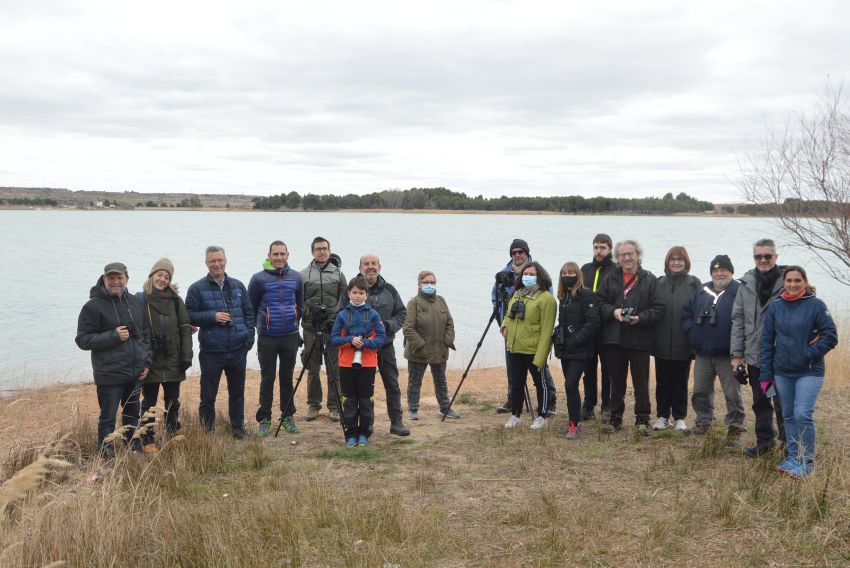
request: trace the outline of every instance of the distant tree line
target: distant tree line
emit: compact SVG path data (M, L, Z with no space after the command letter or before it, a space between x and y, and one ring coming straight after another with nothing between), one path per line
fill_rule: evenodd
M58 204L57 200L49 198L0 198L0 205L16 205L39 206L57 206Z
M690 213L710 211L714 209L713 203L696 199L682 192L675 196L668 192L664 197L626 198L567 196L541 197L511 197L485 198L481 195L470 197L465 194L441 188L414 188L407 190L389 190L362 195L348 194L344 196L307 194L302 197L296 191L268 197L257 197L253 199L254 209L265 210L303 210L308 211L350 209L391 209L414 210L422 209L484 211L543 211L563 213L629 213L652 214Z

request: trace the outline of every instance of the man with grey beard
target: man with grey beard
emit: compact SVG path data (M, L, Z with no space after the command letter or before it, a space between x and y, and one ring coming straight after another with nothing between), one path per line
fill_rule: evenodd
M682 312L682 327L696 356L692 405L696 415L694 433L705 434L711 430L714 420L714 378L719 377L726 403L727 412L725 417L727 444L733 447L740 447L740 437L745 430L742 384L738 381L730 366L728 357L732 324L732 312L740 282L733 280L734 268L728 255L717 255L710 264L711 281L705 283L703 287L695 290Z

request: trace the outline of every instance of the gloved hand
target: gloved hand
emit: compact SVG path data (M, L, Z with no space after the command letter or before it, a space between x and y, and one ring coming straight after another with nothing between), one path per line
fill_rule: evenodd
M179 364L179 368L181 372L184 372L189 369L192 365L192 361L181 361Z
M768 389L771 385L775 385L775 381L773 380L761 380L760 382L760 386L763 394L766 394Z

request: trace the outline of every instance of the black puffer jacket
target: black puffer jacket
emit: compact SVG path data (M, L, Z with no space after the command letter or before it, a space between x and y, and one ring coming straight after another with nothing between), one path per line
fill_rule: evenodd
M655 327L655 345L652 352L655 357L668 360L683 361L690 360L693 354L686 335L681 326L681 316L683 308L689 301L694 290L702 286L698 277L683 272L675 273L665 270L665 275L658 278L656 292L659 298L665 305L665 309L662 319Z
M655 326L662 319L665 309L664 303L656 295L657 278L650 272L639 266L633 286L628 293L624 293L623 269L618 267L607 274L597 293L600 298L603 323L602 344L614 344L627 348L643 351L651 351L655 342ZM633 325L614 320L614 310L619 308L633 308L633 314L639 316L639 324Z
M384 348L392 344L395 334L402 329L406 318L406 307L394 286L385 281L383 277L379 275L376 282L368 291L367 303L377 312L383 321L387 337ZM350 302L347 293L343 293L340 297L339 308L341 309L348 306ZM362 277L362 273L357 275Z
M100 278L90 291L90 298L80 312L75 340L79 348L90 351L94 381L98 385L113 385L136 381L145 368L151 369L152 357L150 346L150 330L139 300L125 291L118 298L107 293ZM126 325L130 331L130 337L122 342L115 328Z
M575 298L567 294L565 298L559 301L558 324L553 334L553 343L555 347L555 355L561 359L576 360L584 360L593 355L595 340L601 325L598 297L588 289L582 289Z

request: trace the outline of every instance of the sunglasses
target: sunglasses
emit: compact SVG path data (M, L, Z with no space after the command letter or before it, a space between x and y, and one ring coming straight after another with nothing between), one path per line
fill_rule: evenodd
M754 254L754 259L757 261L761 261L763 260L770 261L774 258L774 254L766 254L762 255L758 254Z

